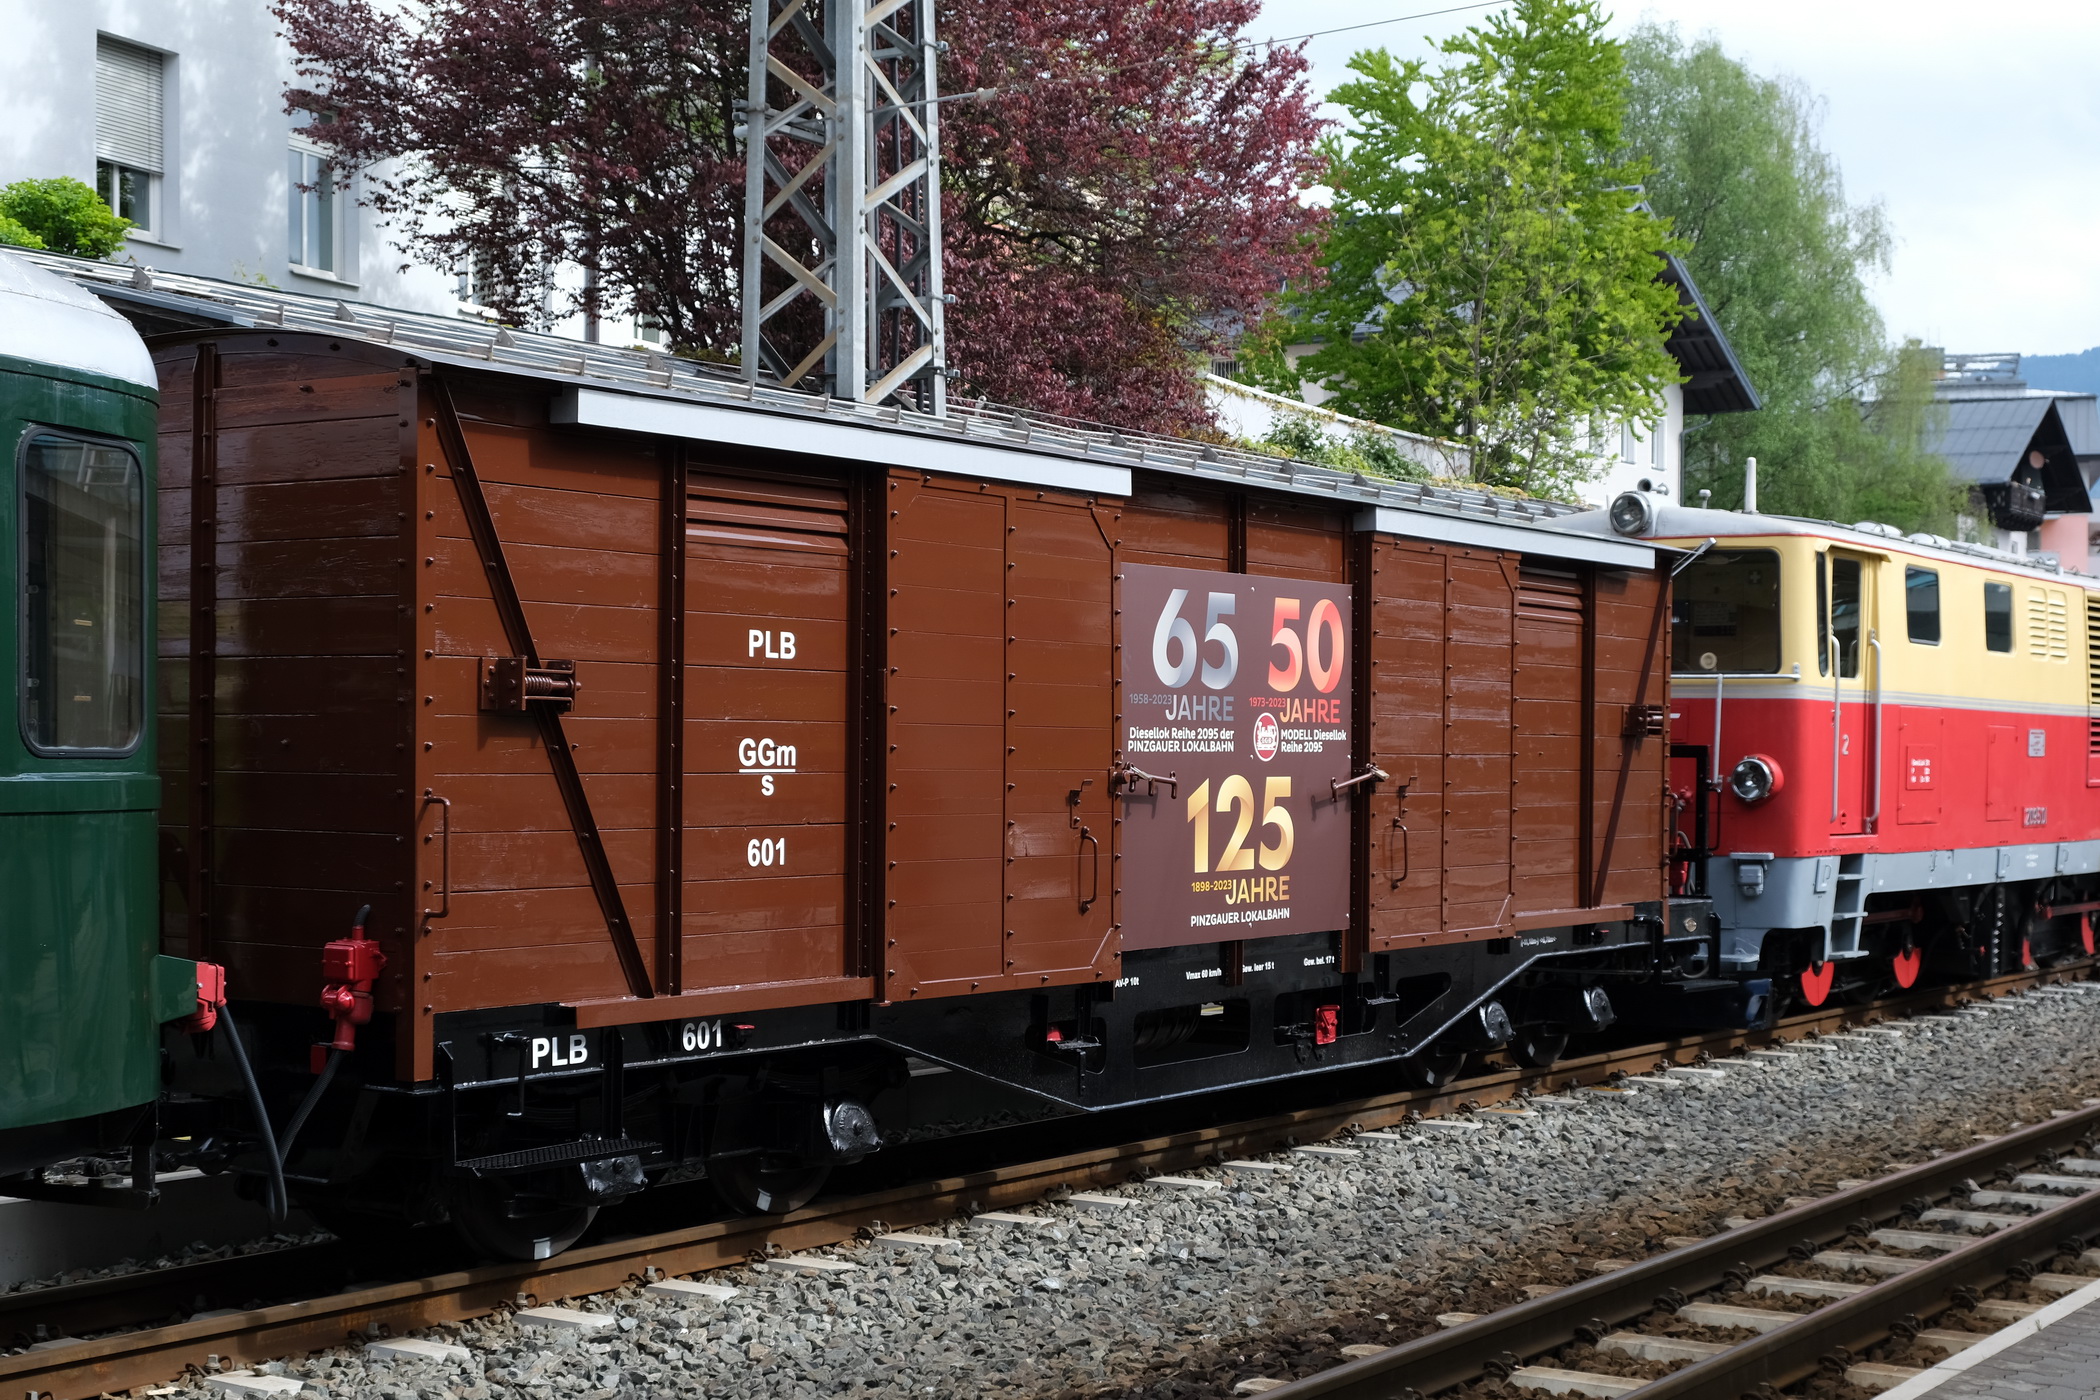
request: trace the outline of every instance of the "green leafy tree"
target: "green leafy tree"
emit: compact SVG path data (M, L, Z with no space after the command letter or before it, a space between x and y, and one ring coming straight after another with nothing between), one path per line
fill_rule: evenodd
M1625 48L1631 95L1624 128L1629 155L1652 169L1645 185L1651 202L1689 246L1682 257L1763 400L1760 412L1693 419L1686 437L1685 489L1711 489L1717 506L1740 506L1744 458L1759 458L1761 509L1848 522L1870 518L1912 529L1950 531L1965 491L1921 445L1932 412L1929 357L1889 345L1866 279L1887 269L1892 238L1881 206L1848 201L1838 164L1819 144L1819 103L1800 83L1755 75L1708 38L1687 45L1673 28L1647 24L1634 31Z
M1444 43L1439 67L1368 51L1351 60L1358 77L1330 95L1348 114L1347 130L1326 144L1335 213L1323 250L1324 280L1287 297L1285 314L1262 329L1249 359L1260 382L1289 393L1314 380L1349 414L1457 440L1470 448L1475 479L1542 493L1563 492L1590 468L1580 442L1592 418L1649 420L1661 387L1679 377L1663 341L1682 314L1675 291L1657 280L1660 255L1677 248L1666 222L1638 207L1644 166L1622 154L1626 77L1618 44L1603 35L1604 15L1592 0L1517 0L1508 10ZM1307 338L1320 347L1293 365L1283 347Z
M0 190L0 241L92 258L105 258L122 248L131 222L115 214L92 187L69 177L18 181ZM9 225L27 234L28 238L13 236Z

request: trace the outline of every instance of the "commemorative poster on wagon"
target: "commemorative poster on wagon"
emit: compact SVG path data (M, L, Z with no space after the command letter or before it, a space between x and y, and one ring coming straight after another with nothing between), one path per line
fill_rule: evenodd
M1122 719L1119 727L1123 946L1127 950L1343 929L1349 920L1350 793L1332 790L1351 776L1350 591L1347 587L1262 576L1131 565L1120 573Z

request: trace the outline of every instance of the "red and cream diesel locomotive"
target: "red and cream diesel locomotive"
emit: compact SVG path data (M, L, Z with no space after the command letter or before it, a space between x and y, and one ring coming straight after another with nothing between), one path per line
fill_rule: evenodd
M1718 973L1771 979L1780 1005L1880 994L1933 978L1975 979L2093 952L2092 914L2100 901L2100 586L2053 562L1870 523L1852 527L1788 517L1668 506L1631 492L1588 523L1688 550L1673 581L1671 740L1679 888L1710 894L1719 921Z

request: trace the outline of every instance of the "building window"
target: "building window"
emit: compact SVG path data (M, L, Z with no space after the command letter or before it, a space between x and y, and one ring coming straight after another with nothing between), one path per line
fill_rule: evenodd
M1987 649L1992 652L2009 653L2013 651L2013 592L2011 585L1986 581L1984 588L1985 635Z
M96 144L98 192L116 213L132 221L139 232L151 235L161 227L159 190L164 164L164 58L162 54L111 38L98 38L96 80Z
M1652 465L1660 466L1664 464L1662 441L1665 425L1662 421L1651 425L1648 433L1649 460Z
M340 271L338 260L336 169L326 156L312 149L295 146L288 151L288 211L289 261L295 266L336 276Z
M1938 645L1941 635L1938 571L1906 565L1905 574L1907 633L1909 642Z
M144 498L139 461L126 446L40 432L27 439L21 466L20 644L21 724L28 746L42 756L119 756L136 748L143 730L145 694L144 610L146 579L143 544Z
M458 274L456 293L458 300L482 311L492 311L511 299L507 282L494 260L484 253L473 253Z
M1637 461L1637 440L1634 426L1629 422L1620 424L1620 458L1623 463L1631 464Z

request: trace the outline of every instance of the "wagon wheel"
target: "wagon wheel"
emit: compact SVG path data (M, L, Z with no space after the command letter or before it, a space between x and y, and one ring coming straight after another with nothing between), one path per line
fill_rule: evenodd
M522 1204L506 1190L484 1177L466 1180L450 1193L449 1205L454 1228L475 1252L486 1258L528 1261L552 1258L572 1246L598 1214L596 1206L554 1206L536 1209Z
M782 1165L767 1164L757 1152L711 1159L708 1165L708 1176L721 1200L741 1215L784 1214L804 1207L820 1192L831 1171L830 1163Z
M1441 1052L1425 1049L1401 1061L1398 1066L1399 1075L1403 1082L1418 1088L1441 1088L1455 1080L1463 1066L1466 1057L1463 1051Z
M1542 1069L1549 1067L1565 1053L1571 1034L1565 1029L1542 1024L1518 1026L1515 1036L1507 1047L1508 1054L1518 1065L1529 1068Z

